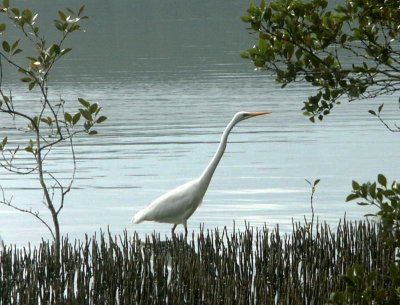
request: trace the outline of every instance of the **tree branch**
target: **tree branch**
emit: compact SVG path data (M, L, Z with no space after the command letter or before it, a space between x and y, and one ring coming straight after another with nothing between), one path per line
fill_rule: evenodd
M21 212L29 214L33 216L38 219L41 223L45 225L50 232L54 240L55 240L55 236L53 231L52 229L46 221L40 216L39 211L34 211L31 209L24 209L17 206L11 203L12 199L12 197L8 200L6 200L4 190L1 185L0 188L2 195L3 198L0 201L0 203L10 207Z

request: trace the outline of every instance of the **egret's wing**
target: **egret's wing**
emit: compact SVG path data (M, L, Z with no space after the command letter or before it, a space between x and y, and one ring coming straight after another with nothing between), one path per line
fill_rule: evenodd
M145 220L172 223L180 223L185 220L190 216L200 203L202 199L202 196L199 192L196 179L180 186L164 194L156 199L146 208L138 212L133 221L135 224Z

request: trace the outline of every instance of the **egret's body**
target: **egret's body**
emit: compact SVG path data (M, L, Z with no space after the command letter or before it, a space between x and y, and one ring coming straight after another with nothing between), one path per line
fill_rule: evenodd
M219 146L216 153L208 165L199 178L188 182L162 195L156 199L148 206L136 214L132 222L136 224L145 221L153 221L174 224L172 232L173 234L177 224L183 224L185 228L185 237L187 234L187 219L191 216L201 203L206 192L215 170L225 150L229 133L236 124L241 121L259 115L268 114L271 112L238 112L224 130Z
M191 216L196 209L201 203L205 192L199 192L199 183L197 178L196 180L190 181L162 195L156 199L147 207L136 214L133 222L138 223L144 221L153 221L176 224L186 224L186 220Z

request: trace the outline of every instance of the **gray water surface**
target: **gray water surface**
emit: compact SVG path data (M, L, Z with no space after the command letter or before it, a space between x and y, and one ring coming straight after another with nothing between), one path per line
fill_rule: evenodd
M85 33L79 33L70 43L74 50L55 70L50 89L51 98L58 99L60 95L73 107L77 96L99 103L108 119L98 130L99 136L77 138L75 142L78 160L78 171L74 186L60 215L62 233L76 239L108 227L112 233L121 233L125 228L130 235L135 231L142 235L155 231L163 236L170 233L171 225L154 223L132 225L130 221L134 214L164 192L199 175L215 153L223 130L236 112L269 110L274 113L239 123L231 133L225 154L216 171L203 203L188 222L188 230L197 232L201 223L207 228L230 227L243 228L246 220L253 226L279 226L283 230L290 230L292 221L311 216L310 199L311 190L305 180L321 179L314 200L314 210L320 220L336 225L345 212L348 219L359 219L369 211L345 201L353 179L363 182L374 179L378 173L383 173L392 181L398 173L399 137L387 131L367 111L385 102L384 115L391 123L398 115L397 97L390 96L371 101L343 103L321 123L312 124L301 113L302 102L315 91L301 83L281 89L267 72L255 71L250 63L237 55L253 43L239 17L245 13L249 1L159 1L86 1L88 19ZM19 245L34 244L51 237L43 225L34 218L0 205L0 234L6 242ZM8 197L12 196L15 204L45 213L39 184L35 176L15 177L0 168L0 183ZM60 178L69 178L71 165L67 146L62 146L49 157L49 165ZM6 83L12 88L15 102L26 110L33 96L10 75ZM3 115L0 119L0 138L8 135L10 144L27 140L27 134L15 131ZM60 1L42 1L36 11L50 24L58 9L65 4ZM21 7L31 3L21 0Z

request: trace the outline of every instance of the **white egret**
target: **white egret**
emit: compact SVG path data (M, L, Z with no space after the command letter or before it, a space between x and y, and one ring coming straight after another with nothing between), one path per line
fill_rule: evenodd
M135 224L145 221L151 221L174 224L172 231L173 235L177 224L183 224L185 231L185 238L187 235L187 219L191 216L201 203L218 164L224 153L227 143L228 136L234 126L239 122L246 119L261 115L270 114L270 110L262 112L237 112L233 118L227 126L224 131L217 151L212 159L201 175L196 179L188 182L164 194L157 198L148 206L137 213L131 221Z

